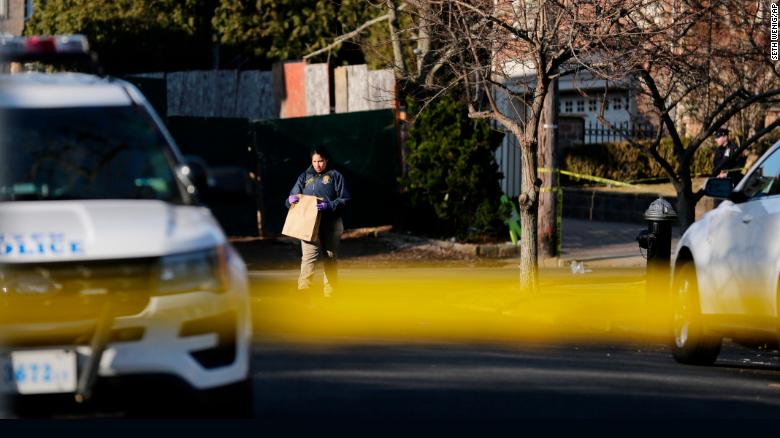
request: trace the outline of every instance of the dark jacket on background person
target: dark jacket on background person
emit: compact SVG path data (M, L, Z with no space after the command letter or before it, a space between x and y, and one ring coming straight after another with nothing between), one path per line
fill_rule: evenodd
M347 188L342 174L335 169L327 170L323 173L318 175L311 165L306 171L301 174L290 192L290 195L301 194L315 196L327 200L329 204L328 210L324 211L322 219L326 221L340 218L346 203L352 198ZM285 201L286 207L290 207L289 201Z
M746 158L740 154L738 156L738 146L731 142L729 142L722 147L717 147L715 151L713 163L713 173L722 163L725 166L720 170L727 171L728 176L735 186L740 181L743 176L741 170L744 166L746 162Z

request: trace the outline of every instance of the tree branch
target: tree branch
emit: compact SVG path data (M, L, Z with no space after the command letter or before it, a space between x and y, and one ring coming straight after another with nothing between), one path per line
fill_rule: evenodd
M364 23L356 29L338 37L332 43L327 46L303 56L304 61L308 59L331 50L342 43L354 37L367 28L388 18L390 14L386 14L370 20Z
M401 77L408 77L408 70L403 53L399 33L400 35L397 17L398 8L396 5L394 0L386 0L387 8L389 12L386 15L390 32L393 51L394 63L396 73Z
M624 130L616 127L604 117L603 113L597 116L598 121L612 130L619 133L622 138L633 147L653 158L661 167L667 175L669 179L676 188L679 183L679 179L674 170L674 167L659 153L657 148L661 141L663 130L662 126L658 127L655 138L652 143L648 146L643 145L634 139Z
M498 18L492 15L490 15L470 4L459 0L451 0L456 4L471 10L479 15L483 18L497 25L518 38L522 40L530 43L532 42L526 32L521 31L521 30L510 25L505 21Z
M669 133L669 134L673 141L673 145L675 153L678 157L684 156L685 152L682 146L682 141L674 123L666 109L664 100L660 94L660 93L654 79L646 69L640 69L640 75L650 91L654 106L661 110L661 118Z

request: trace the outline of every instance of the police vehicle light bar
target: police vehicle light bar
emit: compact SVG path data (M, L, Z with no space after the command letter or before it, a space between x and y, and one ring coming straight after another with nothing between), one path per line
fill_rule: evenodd
M17 61L21 62L30 61L35 61L39 58L51 58L88 55L89 51L89 46L87 38L83 35L64 35L62 36L52 36L8 37L0 36L0 59L10 61Z

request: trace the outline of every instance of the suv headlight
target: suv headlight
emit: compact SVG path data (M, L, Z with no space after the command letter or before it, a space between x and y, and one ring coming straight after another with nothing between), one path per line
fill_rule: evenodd
M228 286L228 264L226 247L222 245L214 248L187 253L165 256L160 259L160 267L157 292L161 294L170 294L200 291L209 291L219 293L224 292Z

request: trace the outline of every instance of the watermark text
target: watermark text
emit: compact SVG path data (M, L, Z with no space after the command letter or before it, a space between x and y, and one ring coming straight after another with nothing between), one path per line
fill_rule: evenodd
M772 61L777 61L780 57L780 44L778 40L778 4L773 2L770 6L770 57Z

